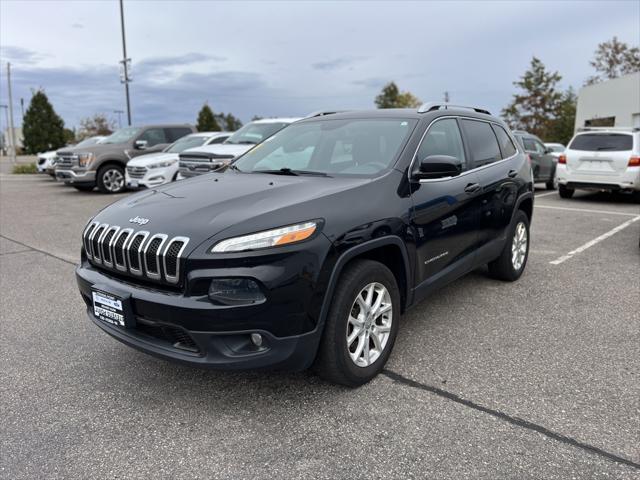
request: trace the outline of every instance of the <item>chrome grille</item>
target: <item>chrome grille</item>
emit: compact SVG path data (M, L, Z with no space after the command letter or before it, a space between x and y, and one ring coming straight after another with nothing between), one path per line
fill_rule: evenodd
M135 231L131 228L123 228L119 226L103 224L93 222L85 228L83 235L83 247L88 260L93 264L106 269L110 269L158 281L165 281L172 284L178 284L180 279L180 262L189 239L185 237L176 237L170 238L165 234L151 234L147 231Z
M127 166L127 172L130 177L139 179L144 177L147 172L147 168L142 166Z
M62 153L57 156L56 167L60 167L61 169L70 168L80 165L79 164L78 156L76 155L66 153Z

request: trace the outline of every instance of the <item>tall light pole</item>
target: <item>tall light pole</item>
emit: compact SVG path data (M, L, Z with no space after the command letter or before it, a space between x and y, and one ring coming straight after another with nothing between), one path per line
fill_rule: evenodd
M9 62L7 64L7 71L8 93L8 102L9 122L11 146L11 159L13 163L16 163L16 147L15 132L13 120L12 96L11 81L11 66Z
M125 30L124 19L123 4L123 0L120 0L121 32L122 31L123 58L122 62L123 68L123 78L122 76L121 81L125 86L128 125L131 126L131 110L130 103L129 84L130 80L129 75L129 64L130 60L127 56L126 47Z

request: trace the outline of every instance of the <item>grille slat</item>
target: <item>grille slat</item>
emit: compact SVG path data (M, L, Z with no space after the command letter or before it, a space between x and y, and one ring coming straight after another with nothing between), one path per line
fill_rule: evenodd
M83 234L83 247L88 260L104 269L113 269L136 276L177 285L180 281L180 262L189 239L185 237L176 237L170 238L165 234L151 234L147 231L135 231L131 228L122 229L118 226L93 222L86 227Z

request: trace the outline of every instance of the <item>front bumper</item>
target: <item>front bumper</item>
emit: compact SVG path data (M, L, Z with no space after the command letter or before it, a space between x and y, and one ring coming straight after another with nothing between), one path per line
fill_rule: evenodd
M262 369L302 370L309 367L314 360L322 332L322 325L318 320L320 302L314 302L315 292L324 290L314 288L304 276L293 282L295 267L302 258L309 265L308 257L292 255L289 269L278 263L262 265L256 278L264 287L267 300L259 305L231 306L214 305L208 298L207 294L197 287L206 279L219 276L250 276L249 270L242 268L215 270L190 271L188 283L180 288L133 284L134 280L117 276L95 268L85 258L76 270L76 276L81 295L86 305L89 318L105 332L127 345L155 356L196 366L224 369ZM93 315L92 287L118 295L126 292L136 324L131 328L117 327L100 320ZM251 333L259 333L263 339L262 347L256 347L250 340Z
M127 170L126 175L126 185L131 188L142 187L151 188L171 182L175 177L178 170L177 164L174 166L152 169L147 169L147 170L143 177L131 176Z
M568 169L564 164L557 165L557 175L558 183L569 188L582 189L611 190L621 190L640 191L640 167L627 167L624 172L611 174L591 173L582 173Z
M96 176L96 171L78 171L70 169L60 169L56 168L55 171L56 180L62 181L66 184L72 184L70 185L81 184L95 184Z

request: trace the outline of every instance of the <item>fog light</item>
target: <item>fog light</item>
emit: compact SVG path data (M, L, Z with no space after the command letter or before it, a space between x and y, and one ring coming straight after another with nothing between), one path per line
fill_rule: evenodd
M259 286L255 281L246 278L214 279L211 282L208 295L210 300L215 304L231 306L248 305L260 303L266 299Z
M261 334L257 333L252 333L250 336L251 341L256 347L260 347L261 346L263 341L262 336Z

